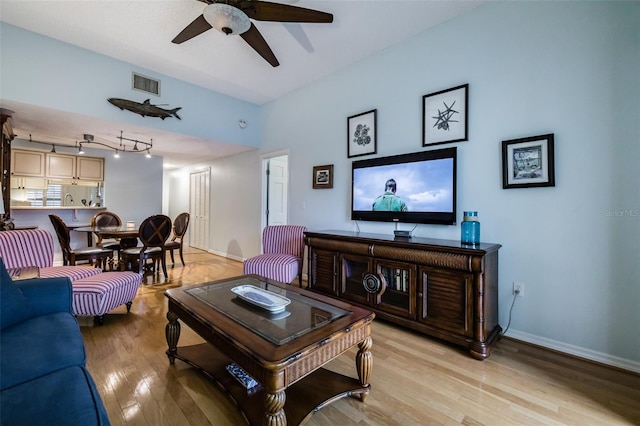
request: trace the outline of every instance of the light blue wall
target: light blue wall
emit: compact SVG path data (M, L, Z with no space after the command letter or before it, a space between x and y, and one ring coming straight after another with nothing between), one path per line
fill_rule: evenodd
M483 241L501 243L499 272L500 323L507 326L512 281L525 283L525 296L515 303L509 336L640 372L640 179L637 169L640 158L640 2L509 2L488 4L267 105L257 112L265 126L255 140L262 138L261 153L289 150L290 158L290 222L316 229L356 229L349 217L351 163L346 150L346 117L375 108L378 112L378 156L421 151L421 96L467 82L470 86L469 142L459 143L458 208L479 210ZM222 201L211 210L212 251L244 258L260 252L260 154L252 152L212 162L212 199ZM551 132L556 136L556 187L502 190L501 184L501 141ZM312 166L334 163L334 189L312 190ZM415 235L458 240L459 226L418 226ZM391 234L392 224L360 222L362 231ZM169 209L174 212L189 209L183 196L170 196ZM2 96L5 97L5 32L2 26ZM24 86L25 96L11 88L11 99L26 102L35 96ZM184 190L184 176L165 178L175 190ZM72 82L56 69L56 81ZM102 100L107 93L90 97Z
M488 4L266 106L263 152L291 149L291 222L304 224L313 229L356 229L349 219L351 162L346 153L346 117L376 108L378 112L377 157L425 150L421 145L421 95L469 82L469 142L458 143L458 196L459 220L463 210L479 210L483 241L500 243L499 296L501 325L507 326L513 281L525 283L525 296L516 301L509 335L525 340L640 371L640 179L637 171L640 149L640 3L606 2L509 2ZM556 144L556 187L502 190L500 141L554 132ZM311 190L311 172L313 165L335 164L334 189ZM413 234L420 236L459 239L460 227L420 225ZM361 231L392 234L393 224L360 222Z
M259 145L261 130L260 110L258 106L224 95L142 68L0 22L0 49L2 57L0 64L0 99L19 102L141 126L149 127L229 143L255 147ZM128 99L141 102L150 97L151 104L167 104L167 108L183 107L179 113L181 120L144 117L119 109L107 102L111 97ZM161 80L161 97L155 97L131 89L132 71ZM240 117L253 124L245 129L240 129L237 123Z
M121 122L250 147L258 147L262 131L260 108L256 105L224 95L145 69L0 22L0 99L28 104ZM107 195L107 208L118 213L123 220L132 220L138 223L151 214L164 213L174 217L180 212L188 209L188 192L184 191L184 181L174 187L175 194L171 197L167 187L163 192L163 158L155 156L151 159L133 155L122 155L117 161L106 151L86 149L89 155L105 158L105 184ZM108 97L118 97L142 102L149 97L153 104L167 104L171 107L182 107L179 113L181 120L172 119L162 120L137 115L127 111L122 111L107 102ZM131 89L131 76L133 71L161 80L161 97L154 97ZM17 225L36 225L54 232L47 216L50 212L16 210L11 213ZM88 223L95 212L79 210L75 218L71 211L57 210L58 214L67 222ZM33 145L16 138L13 146L34 149ZM240 117L253 124L241 130L236 124ZM74 247L85 244L84 239L72 233ZM62 261L56 244L56 261ZM57 146L58 152L64 152L65 148Z

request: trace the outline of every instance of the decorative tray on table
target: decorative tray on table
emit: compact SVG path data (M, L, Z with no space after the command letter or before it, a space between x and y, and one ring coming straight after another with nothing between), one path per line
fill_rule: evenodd
M285 297L270 291L268 291L252 285L242 285L231 288L231 291L241 299L247 302L264 309L272 313L283 311L287 305L291 304L291 300Z

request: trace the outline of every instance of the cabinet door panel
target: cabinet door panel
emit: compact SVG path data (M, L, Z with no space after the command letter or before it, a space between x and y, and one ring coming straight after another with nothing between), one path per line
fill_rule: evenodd
M49 154L46 156L47 164L47 176L53 178L72 179L76 178L76 156L53 154Z
M416 316L416 287L415 282L416 266L411 264L398 262L384 261L376 261L376 270L378 274L385 278L386 284L386 289L382 295L377 295L376 300L376 307L383 311L403 316L414 320Z
M77 175L78 179L84 180L97 181L104 181L104 159L100 158L86 157L77 157Z
M472 325L473 321L473 275L468 273L444 271L425 267L421 267L420 272L422 291L420 321L435 326L469 336L473 335Z
M47 190L47 181L45 178L29 177L20 177L16 176L11 179L11 189L26 189Z
M11 153L12 157L11 164L11 171L12 175L41 177L45 176L45 154L41 152L13 150Z
M370 299L369 294L365 289L363 283L363 278L365 274L371 271L372 262L370 258L352 255L340 255L341 272L340 277L340 296L345 299L353 301L362 304L370 304Z
M337 295L336 281L337 275L337 254L334 252L317 249L311 249L310 275L310 280L309 284L312 289L333 295Z

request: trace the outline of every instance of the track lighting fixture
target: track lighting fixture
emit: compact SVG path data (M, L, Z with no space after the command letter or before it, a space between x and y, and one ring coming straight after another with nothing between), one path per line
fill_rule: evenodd
M75 145L57 144L50 142L34 141L31 135L29 135L29 142L39 144L51 146L51 153L56 153L56 145L59 146L73 148L73 147L77 148L80 155L85 154L84 148L83 146L99 145L108 149L114 150L113 158L120 158L120 152L127 152L144 153L147 158L151 158L150 150L153 146L153 141L151 138L150 142L146 142L142 141L123 137L123 133L122 130L120 136L116 138L120 141L117 147L112 146L106 143L95 141L93 135L89 134L83 134L83 141L81 142L75 141ZM133 143L133 148L129 144L129 149L126 144L127 141ZM144 145L141 150L138 146L138 144Z

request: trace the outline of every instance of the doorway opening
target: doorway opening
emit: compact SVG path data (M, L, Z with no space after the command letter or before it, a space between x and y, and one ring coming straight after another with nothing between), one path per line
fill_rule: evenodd
M288 198L289 187L288 182L288 153L281 153L275 153L263 158L262 162L263 174L263 197L262 204L263 208L262 223L262 228L269 225L281 225L288 224L289 203Z
M210 168L201 171L190 173L190 192L189 211L190 215L189 238L190 246L196 248L204 250L208 250L209 246L209 213L210 191Z

